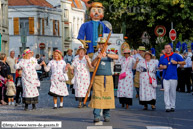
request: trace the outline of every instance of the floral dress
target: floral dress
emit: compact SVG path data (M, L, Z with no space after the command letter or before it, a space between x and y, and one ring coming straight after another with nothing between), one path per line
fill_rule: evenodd
M152 59L148 62L147 63L144 59L140 61L137 66L137 69L140 73L140 87L139 94L140 104L144 105L146 104L150 104L155 105L156 99L156 89L157 85L156 76L156 70L158 66L158 62L157 61ZM149 75L152 78L152 84L150 84ZM149 73L148 75L147 69L149 72Z
M74 75L74 84L75 94L76 100L83 100L83 99L86 95L90 82L90 75L89 68L87 64L87 59L86 61L85 55L82 60L79 59L79 55L77 58L76 57L72 63L72 67L73 66L75 72Z
M65 71L66 64L64 60L58 60L60 61L52 60L51 60L48 65L44 68L47 73L51 68L52 73L51 76L51 83L49 95L56 97L61 97L69 95L67 88L65 80L66 82L68 79L67 75L67 71Z
M41 67L37 62L36 60L28 59L24 59L20 60L18 64L15 64L15 68L18 69L22 69L22 81L23 93L22 97L23 95L23 102L29 104L33 104L38 103L38 99L39 93L37 87L40 86L40 82L38 78L36 70L42 69L41 68Z
M132 105L133 91L133 74L132 69L135 63L136 62L134 58L132 57L125 58L123 55L119 60L119 61L121 64L121 69L122 69L120 74L124 73L125 71L126 73L126 77L123 79L119 79L118 86L117 97L119 97L119 100L121 104L127 104Z

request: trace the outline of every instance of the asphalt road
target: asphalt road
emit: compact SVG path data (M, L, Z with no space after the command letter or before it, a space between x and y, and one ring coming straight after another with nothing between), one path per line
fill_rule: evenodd
M90 126L105 128L110 126L114 129L145 129L149 126L162 126L171 127L174 129L193 129L193 95L189 93L177 93L176 111L174 112L166 113L165 111L163 97L163 91L159 91L160 87L157 88L157 98L156 111L152 111L149 107L149 111L143 111L143 106L139 105L138 99L134 98L133 101L133 105L128 109L123 109L119 103L118 99L116 97L116 109L111 110L111 121L107 123L103 122L101 127L93 123L93 118L92 109L88 108L84 108L78 109L77 107L79 102L75 101L74 95L70 94L69 96L64 98L64 108L60 109L53 109L53 99L47 94L49 90L50 82L47 80L41 82L41 87L40 91L39 102L37 106L37 110L24 111L22 105L16 106L18 107L12 106L0 106L0 121L58 121L62 121L62 129L86 129ZM134 95L135 97L135 92Z

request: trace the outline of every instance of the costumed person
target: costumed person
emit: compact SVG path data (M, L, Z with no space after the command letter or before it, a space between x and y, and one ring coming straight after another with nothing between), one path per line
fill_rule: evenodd
M93 57L92 66L96 67L96 65L99 59L101 58L101 60L98 69L97 69L95 78L93 86L93 91L90 102L89 107L94 108L93 112L94 116L94 122L99 122L100 120L100 113L103 108L103 115L105 123L110 121L110 109L114 109L115 108L114 91L114 86L113 81L111 64L113 63L113 60L117 60L118 59L118 55L117 55L112 52L108 53L109 52L106 52L107 46L105 46L104 45L107 39L105 38L99 38L100 41L98 42L99 46L99 51L94 54ZM99 52L104 48L104 50L105 49L104 53Z
M36 104L38 103L38 99L39 93L37 87L41 86L40 85L40 82L38 78L36 70L37 70L41 69L41 65L38 64L37 61L33 61L31 58L31 50L27 49L23 51L23 59L19 61L19 63L18 64L16 59L15 69L22 69L22 78L23 96L23 102L25 105L24 110L28 111L28 105L31 104L32 104L32 110L36 109Z
M151 104L152 111L156 109L155 105L156 103L156 89L157 85L156 74L156 70L158 67L158 62L151 58L154 56L149 52L145 52L144 57L144 59L139 61L139 60L136 61L138 62L136 70L140 72L140 80L139 97L139 103L142 105L144 105L144 109L142 110L147 110L148 108L148 104Z
M176 95L177 79L178 81L177 72L177 66L178 64L183 65L185 65L185 62L183 58L178 54L172 52L172 49L170 45L168 44L166 44L165 47L165 55L162 56L159 61L159 68L162 69L163 69L163 77L164 95L164 99L166 112L174 112L175 110Z
M67 52L68 53L64 56L64 60L65 62L70 64L71 65L74 58L74 55L72 55L73 50L72 49L68 49ZM68 73L68 79L69 79L66 83L68 88L70 88L70 90L73 86L73 83L72 85L71 81L73 77L73 75L70 68L69 67L68 71L67 75Z
M91 21L85 22L85 23L81 25L77 39L79 39L84 46L87 50L87 53L91 59L94 53L97 48L97 43L98 37L102 37L104 33L109 33L110 31L110 30L101 20L103 19L104 15L104 8L102 4L102 3L97 2L93 2L91 5L90 10L89 8L90 13ZM87 44L86 41L90 41L91 42Z
M140 97L139 96L139 90L140 82L139 77L140 79L140 75L139 71L136 70L134 80L134 84L137 94L136 93L136 98ZM144 53L145 51L145 47L143 46L139 46L138 51L138 53L134 55L135 60L139 59L140 60L144 59L143 58Z
M120 64L121 62L121 72L119 76L119 81L118 85L117 96L119 99L120 105L121 103L123 108L126 104L126 109L128 109L130 104L131 105L132 105L133 91L133 74L132 70L134 66L135 62L135 59L130 55L130 51L131 52L129 48L126 48L123 52L124 56L121 56L119 59Z
M8 80L5 85L6 85L7 89L6 94L8 97L8 105L14 105L14 97L16 94L16 90L15 85L13 80L13 76L12 75L8 75Z
M74 84L73 88L75 89L75 97L76 101L79 101L78 109L79 108L83 107L82 106L82 101L83 102L87 92L88 88L90 84L90 75L89 68L92 68L91 61L88 55L86 55L86 50L85 48L81 48L77 50L78 55L77 58L76 57L72 63L72 67L71 68L73 73L74 70ZM86 106L87 105L83 105L85 108Z
M58 50L55 50L53 53L53 60L50 61L46 67L46 63L43 61L42 63L44 66L45 71L47 72L51 70L52 71L51 78L51 85L50 90L48 94L51 96L53 96L54 105L53 109L57 109L57 97L61 98L60 99L60 104L59 108L63 108L63 97L69 95L66 84L65 80L66 82L68 79L67 73L68 71L69 64L65 64L67 63L62 59L62 52Z

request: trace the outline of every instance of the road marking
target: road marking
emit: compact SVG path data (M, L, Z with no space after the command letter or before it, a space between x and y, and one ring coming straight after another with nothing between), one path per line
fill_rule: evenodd
M100 122L96 122L95 125L103 125L103 121L98 121Z
M160 126L148 126L145 128L150 129L172 129L172 127Z
M112 126L88 126L87 129L113 129Z

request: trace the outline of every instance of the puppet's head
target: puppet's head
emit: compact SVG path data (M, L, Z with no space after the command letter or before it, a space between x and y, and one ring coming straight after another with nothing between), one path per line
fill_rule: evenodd
M93 21L98 21L102 19L103 19L104 15L104 8L102 4L103 3L96 2L92 2L90 9L90 16Z

